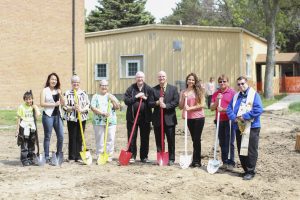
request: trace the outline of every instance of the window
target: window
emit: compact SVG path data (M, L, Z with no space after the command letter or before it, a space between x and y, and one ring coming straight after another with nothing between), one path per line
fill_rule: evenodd
M176 51L181 51L182 47L182 41L175 40L174 42L173 40L173 50Z
M135 75L139 70L140 72L139 68L140 70L140 61L138 60L127 60L126 63L126 77L135 77Z
M120 78L134 78L136 74L138 71L142 71L144 70L143 63L143 55L133 55L131 56L121 56L120 71Z
M95 80L99 80L108 79L108 69L107 64L96 64L95 67Z
M247 54L246 61L246 75L247 77L251 77L252 75L251 65L252 65L251 55Z

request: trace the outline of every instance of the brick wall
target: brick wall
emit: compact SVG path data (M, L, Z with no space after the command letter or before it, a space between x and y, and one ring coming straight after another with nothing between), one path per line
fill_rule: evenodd
M14 108L22 102L22 97L25 91L31 89L33 89L34 99L39 105L39 99L40 93L44 86L47 76L52 72L56 72L59 76L61 80L62 90L64 91L70 87L70 80L72 73L72 0L24 0L20 1L10 0L0 0L0 84L2 96L0 99L0 108ZM84 73L84 1L80 1L76 0L76 44L76 71L82 79L81 87L85 89L86 77Z

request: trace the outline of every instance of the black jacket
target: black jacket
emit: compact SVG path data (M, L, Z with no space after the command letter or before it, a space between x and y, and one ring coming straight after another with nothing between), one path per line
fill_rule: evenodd
M172 85L168 84L167 84L164 96L164 103L166 104L166 108L163 109L164 113L164 120L166 125L169 126L174 126L177 124L176 109L179 103L179 95L177 89L178 88ZM160 126L160 106L156 105L155 101L159 100L160 94L160 85L158 85L153 88L154 94L154 101L150 104L153 109L154 107L154 110L152 116L152 122L153 126Z
M139 91L139 89L136 83L134 83L127 89L124 95L124 101L127 106L126 119L128 121L133 123L137 112L140 99L139 98L135 98L135 95L139 93L140 92L142 92L147 96L147 100L142 100L141 108L140 109L139 120L144 120L144 122L150 123L151 121L152 110L150 106L150 102L153 102L153 90L151 87L144 83L144 85L142 89L142 91Z

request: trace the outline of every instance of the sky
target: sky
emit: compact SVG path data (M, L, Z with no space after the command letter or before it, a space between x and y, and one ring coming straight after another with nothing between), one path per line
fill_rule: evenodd
M148 11L156 18L156 22L159 22L161 18L162 18L171 14L172 12L172 8L174 8L176 7L176 3L180 2L182 0L147 0L146 6L145 6L147 11ZM88 13L93 9L97 3L97 0L85 0L85 8L86 8Z

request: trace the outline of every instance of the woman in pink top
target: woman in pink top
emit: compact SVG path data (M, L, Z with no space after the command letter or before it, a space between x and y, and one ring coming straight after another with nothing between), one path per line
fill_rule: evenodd
M190 73L186 78L186 90L182 91L180 97L179 108L183 110L182 115L184 119L184 111L187 110L187 122L189 131L190 131L193 143L193 159L192 163L190 167L201 167L201 136L205 121L204 109L205 105L205 90L201 86L198 78L196 74ZM187 98L187 106L185 106L185 98Z

